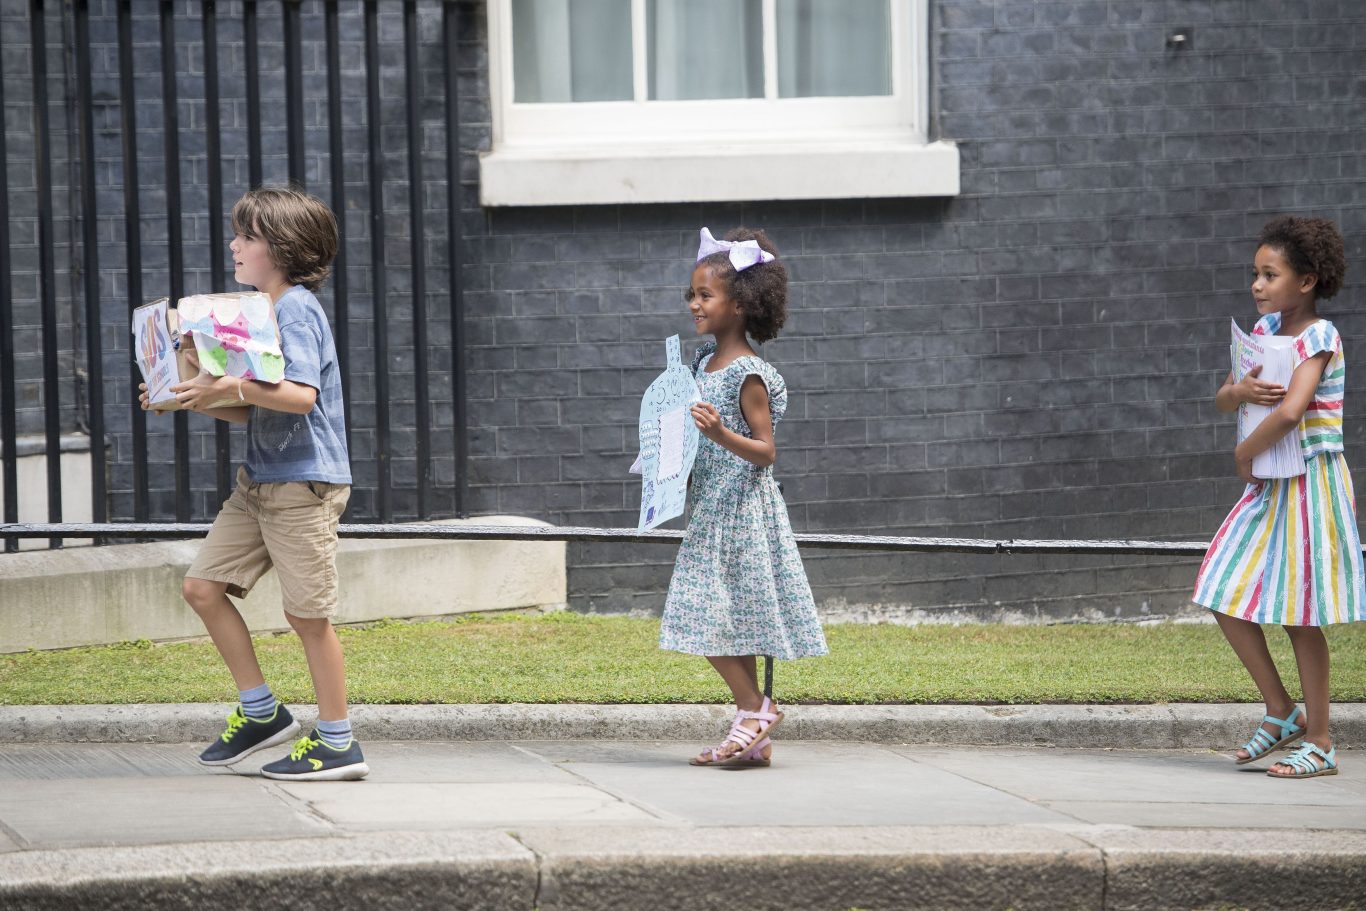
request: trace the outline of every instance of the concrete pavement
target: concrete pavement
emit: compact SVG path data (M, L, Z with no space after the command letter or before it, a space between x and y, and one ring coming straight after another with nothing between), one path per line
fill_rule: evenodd
M816 741L780 739L772 769L733 771L689 767L685 761L699 743L676 740L364 741L373 775L359 783L281 783L262 778L253 757L234 770L200 768L193 758L202 744L37 742L0 744L0 908L324 908L633 909L742 907L746 909L1169 908L1345 908L1366 906L1366 752L1342 752L1343 775L1306 781L1276 781L1206 749L1112 750Z

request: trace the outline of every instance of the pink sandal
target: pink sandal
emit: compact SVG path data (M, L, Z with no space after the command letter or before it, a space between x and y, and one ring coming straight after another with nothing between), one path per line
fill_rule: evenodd
M771 751L768 759L763 754L763 750L771 746L772 742L768 737L763 737L747 750L715 763L719 767L730 769L755 768L766 768L771 766Z
M704 758L694 757L689 764L700 766L715 766L731 768L756 767L768 767L772 760L762 757L762 750L772 745L769 736L785 716L782 711L771 711L773 704L766 696L758 712L739 710L725 739L717 746L703 751ZM746 719L759 721L759 729L755 731L743 726ZM720 754L730 743L736 744L740 749L725 756Z

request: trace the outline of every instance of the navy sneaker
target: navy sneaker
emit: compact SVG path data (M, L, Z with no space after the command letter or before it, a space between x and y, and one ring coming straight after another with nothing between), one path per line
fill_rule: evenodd
M321 741L316 730L296 741L289 756L263 766L261 772L266 777L279 780L322 781L357 780L365 777L370 772L358 743L353 737L344 750L339 750Z
M277 703L275 711L270 718L263 720L252 719L244 714L239 704L228 717L226 731L200 754L199 761L203 764L213 766L231 765L253 753L288 741L298 733L301 727L284 705Z

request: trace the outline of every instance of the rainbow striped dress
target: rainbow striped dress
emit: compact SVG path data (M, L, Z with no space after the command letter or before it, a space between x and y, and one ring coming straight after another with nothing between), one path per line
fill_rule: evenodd
M1331 322L1320 319L1295 338L1296 366L1320 352L1331 352L1331 357L1297 431L1306 463L1306 475L1249 485L1214 537L1197 576L1194 603L1251 622L1292 626L1314 626L1366 620L1366 584L1351 476L1343 455L1343 404L1345 385L1345 363L1341 337ZM1252 334L1274 335L1280 327L1280 314L1270 314L1259 320Z

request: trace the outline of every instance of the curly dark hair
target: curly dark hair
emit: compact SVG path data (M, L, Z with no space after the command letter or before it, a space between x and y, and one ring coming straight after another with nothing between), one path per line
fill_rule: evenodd
M1315 274L1317 280L1314 290L1316 298L1330 299L1341 289L1347 268L1344 240L1336 225L1327 219L1301 217L1286 215L1272 219L1263 227L1259 240L1259 246L1268 246L1278 251L1298 274Z
M738 273L725 252L714 253L704 258L699 264L706 264L715 276L726 284L728 294L739 306L744 318L746 332L757 342L765 342L776 338L786 319L787 304L788 274L783 262L778 258L778 249L763 231L740 227L726 233L724 241L756 241L762 249L774 255L773 262L756 264Z

